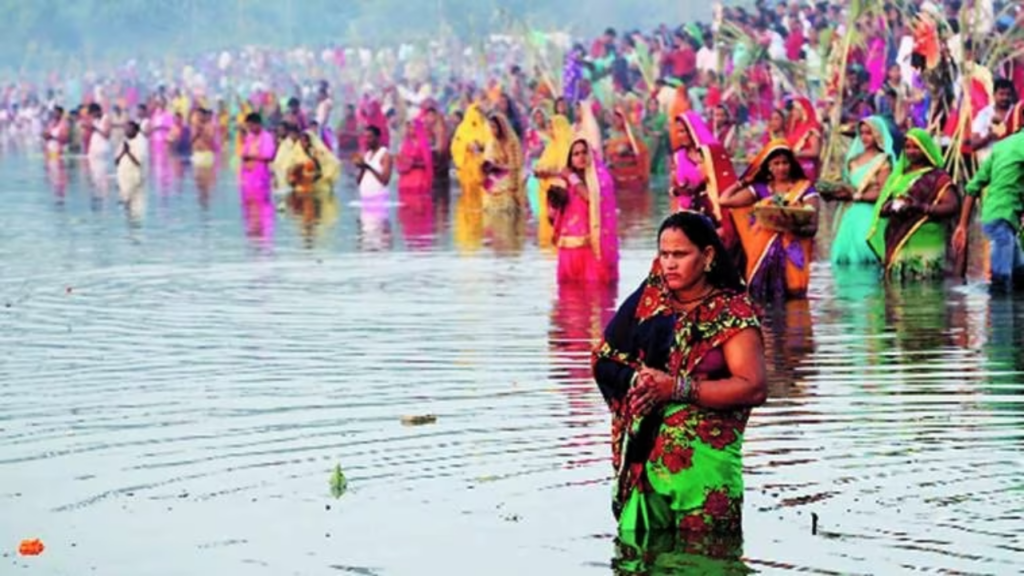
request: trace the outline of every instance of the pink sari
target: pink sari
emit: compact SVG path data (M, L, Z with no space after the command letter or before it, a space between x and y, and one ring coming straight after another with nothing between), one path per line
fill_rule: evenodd
M170 132L174 123L174 117L172 113L166 109L154 111L151 121L151 142L154 152L165 152L170 136Z
M412 130L405 135L396 163L399 174L398 188L400 192L425 192L431 190L434 170L433 165L433 157L429 139L424 123L420 118L413 122Z
M376 100L368 100L360 107L359 114L359 125L364 126L374 126L381 132L380 142L387 149L390 145L390 131L388 125L387 118L383 112L380 102ZM365 151L364 137L360 134L360 150Z
M596 156L594 150L589 150L590 163L586 171L586 180L569 186L567 205L555 214L554 229L554 241L558 248L558 282L563 283L610 283L618 280L619 244L617 226L617 214L614 185L610 172ZM573 144L586 141L579 138Z

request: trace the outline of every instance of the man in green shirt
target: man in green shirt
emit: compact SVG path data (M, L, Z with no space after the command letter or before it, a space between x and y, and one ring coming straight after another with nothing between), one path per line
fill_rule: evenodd
M990 266L992 287L1012 289L1015 279L1019 287L1024 287L1024 256L1018 235L1021 229L1024 210L1024 132L1019 132L993 145L990 156L967 186L959 224L953 235L953 248L958 254L962 253L966 245L967 231L975 204L983 193L981 215L983 230L990 243Z

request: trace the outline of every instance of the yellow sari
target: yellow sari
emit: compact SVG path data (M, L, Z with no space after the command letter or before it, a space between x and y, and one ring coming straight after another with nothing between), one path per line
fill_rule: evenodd
M464 192L468 190L479 189L483 184L483 173L482 168L484 160L482 153L486 145L494 139L486 118L478 104L471 104L467 109L463 120L455 131L450 150L453 163L456 168L457 177Z
M245 138L245 130L244 130L246 118L253 110L252 106L247 102L242 102L239 112L235 119L236 125L236 132L235 136L236 144L236 153L240 158L243 154L243 145Z
M524 159L522 149L518 138L512 130L510 123L504 115L496 112L491 118L500 125L501 138L492 138L485 147L483 156L485 173L483 185L485 190L484 210L515 210L525 203L522 170Z
M567 118L562 115L556 115L551 118L550 129L550 139L548 143L536 164L536 168L539 172L550 173L558 173L566 167L573 138L572 126ZM538 220L538 241L541 248L553 248L552 238L553 234L553 229L548 203L548 191L551 187L553 179L549 177L540 178Z
M308 152L298 141L290 147L290 155L281 159L289 183L297 194L313 194L319 196L329 196L333 191L333 187L341 174L341 163L325 145L317 135L307 131L306 134L310 139L312 145ZM275 157L275 164L279 161Z

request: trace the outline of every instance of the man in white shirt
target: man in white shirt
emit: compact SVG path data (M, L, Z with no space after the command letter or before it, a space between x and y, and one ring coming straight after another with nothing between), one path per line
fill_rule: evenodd
M703 45L697 53L696 58L696 65L699 73L709 72L717 74L719 62L717 51L714 48L714 41L712 35L705 35Z
M141 133L139 124L130 120L125 127L125 138L115 156L117 181L122 201L127 202L141 192L145 175L147 141Z
M1017 99L1015 85L1008 79L997 79L994 84L994 102L979 112L972 124L972 133L971 144L974 149L980 164L991 152L991 148L994 143L1009 135L1007 129L1009 118Z

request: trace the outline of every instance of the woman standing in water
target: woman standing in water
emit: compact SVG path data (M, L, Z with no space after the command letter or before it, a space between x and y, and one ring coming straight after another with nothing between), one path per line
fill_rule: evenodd
M942 167L944 163L941 149L926 131L915 128L908 132L904 150L876 205L876 215L869 238L870 246L882 263L886 276L904 279L939 278L949 271L948 252L951 225L960 209L960 199L951 177Z
M296 144L292 147L287 163L288 182L296 194L303 196L314 195L323 198L331 194L335 183L341 175L341 165L340 161L319 137L316 130L311 129L304 132L299 133Z
M789 109L787 133L787 140L790 147L798 159L804 173L811 182L816 182L820 171L820 166L822 127L814 107L810 100L805 97L794 97L787 105Z
M759 317L738 273L729 258L709 218L686 210L665 219L658 232L658 254L648 278L624 303L606 329L603 342L594 350L594 376L612 413L612 450L616 481L613 504L622 540L641 542L658 532L675 531L689 539L707 535L740 534L743 496L742 455L743 434L752 407L764 404L767 394L763 345Z
M484 189L486 193L483 206L485 210L496 211L514 211L525 205L522 175L523 155L519 140L507 118L498 112L490 117L489 122L493 137L485 146L483 156Z
M673 128L678 147L670 158L670 191L676 211L693 210L708 215L721 229L721 235L727 249L738 257L741 251L732 218L719 204L719 194L736 182L736 176L728 153L715 138L698 113L690 111L675 117Z
M819 197L792 150L784 140L770 143L753 161L743 179L723 193L721 202L723 207L733 208L738 232L746 255L746 277L752 297L763 302L805 297L810 281L810 270L813 257L814 239L818 225ZM738 210L753 206L776 206L807 211L807 218L784 229L770 229L758 222L753 223Z
M549 111L543 106L537 106L530 113L530 126L527 131L527 136L524 144L526 179L526 195L531 213L538 216L542 209L540 205L540 190L541 184L540 180L536 175L538 164L551 139L552 128Z
M831 259L832 265L874 265L879 261L867 243L875 217L874 205L891 172L892 167L895 163L892 137L883 118L873 115L859 123L857 135L845 159L843 169L843 185L834 195L836 199L845 202L845 206L837 213L838 226L832 247Z
M646 191L650 176L650 160L649 151L644 141L637 136L623 107L617 106L612 113L612 126L605 147L605 157L609 164L609 168L619 189L627 188L633 191Z
M48 160L58 160L62 158L64 149L68 142L69 138L69 129L67 117L63 108L59 106L55 106L52 112L45 130L43 133L43 139L45 143L45 154Z
M409 194L426 193L431 191L434 174L432 152L425 124L420 118L407 122L403 141L396 162L398 174L398 189L400 194Z
M451 157L456 170L458 180L464 194L479 194L483 183L483 151L494 137L486 117L481 110L479 104L471 104L467 108L463 117L457 126L450 147Z
M613 181L610 174L596 157L586 138L576 137L569 149L569 156L561 180L555 179L549 192L563 199L553 202L554 220L554 240L558 250L558 282L607 283L618 279L618 240L616 207Z
M591 151L595 153L598 160L603 160L603 139L600 127L594 112L594 104L589 100L583 100L576 104L575 121L573 127L574 133L587 140Z
M645 141L651 161L651 176L663 176L666 171L666 160L669 149L667 131L667 116L654 96L647 100L642 126Z
M270 201L271 176L270 164L274 161L276 149L273 135L263 128L261 116L257 113L250 113L246 118L246 133L241 152L242 165L241 170L242 191L244 197L248 200Z
M573 139L572 129L569 121L565 116L555 115L551 120L547 143L542 154L535 165L534 174L535 179L538 183L538 196L536 203L535 213L537 222L538 243L541 248L551 248L553 240L555 212L552 208L552 198L549 191L555 181L560 181L564 192L565 180L558 180L563 173Z

